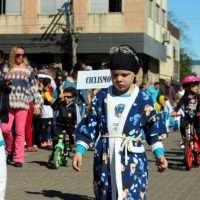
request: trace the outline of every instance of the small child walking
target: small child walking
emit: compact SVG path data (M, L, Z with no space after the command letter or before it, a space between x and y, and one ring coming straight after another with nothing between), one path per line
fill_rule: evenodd
M44 103L42 108L41 121L42 128L41 131L41 146L42 148L51 147L52 145L52 141L53 123L53 113L52 104L54 99L53 98L52 90L51 85L51 80L48 78L44 78L42 81L43 88L42 91L42 95Z
M145 139L148 144L152 146L152 150L157 162L159 171L164 171L167 167L167 161L164 156L164 148L162 143L159 139L159 134L167 131L158 118L155 111L152 99L144 90L140 90L136 84L136 75L139 70L139 59L134 49L127 45L120 45L122 46L110 48L110 66L113 85L106 89L101 89L93 99L91 107L87 117L82 120L76 131L76 153L74 157L72 165L76 171L80 171L83 157L87 149L93 145L95 146L94 161L94 192L97 200L126 200L131 199L138 200L142 200L146 198L148 179L148 164L144 144Z
M161 94L161 95L158 96L158 100L157 101L154 105L155 108L160 115L160 116L164 122L166 127L167 132L163 134L160 136L162 139L166 138L168 133L172 131L173 128L173 131L177 129L178 127L178 123L177 118L172 117L171 114L173 111L173 109L170 102L166 96Z

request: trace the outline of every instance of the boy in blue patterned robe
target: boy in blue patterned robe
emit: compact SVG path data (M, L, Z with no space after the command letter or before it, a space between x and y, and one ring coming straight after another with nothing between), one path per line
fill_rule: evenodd
M79 172L82 162L82 156L90 146L95 145L94 164L94 191L97 200L142 200L146 198L147 185L148 181L148 165L144 145L144 139L150 145L152 145L152 149L157 161L159 171L163 171L167 166L167 162L164 156L164 148L162 143L157 136L166 131L164 124L156 114L151 97L144 91L140 91L138 87L134 84L136 75L139 69L139 65L138 58L134 50L128 46L119 46L111 49L110 63L113 85L106 89L102 89L93 99L90 111L87 117L83 119L76 131L76 153L73 162L73 168Z

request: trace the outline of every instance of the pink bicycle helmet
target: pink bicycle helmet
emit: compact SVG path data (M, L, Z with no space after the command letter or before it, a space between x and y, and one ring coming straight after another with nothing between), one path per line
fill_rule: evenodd
M182 81L182 84L185 84L183 85L187 84L196 83L200 83L200 78L197 76L193 75L189 75L185 77L184 77Z

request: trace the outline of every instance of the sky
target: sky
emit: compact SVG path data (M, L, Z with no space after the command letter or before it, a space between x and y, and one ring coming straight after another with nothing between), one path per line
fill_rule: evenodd
M181 42L181 46L186 48L192 58L193 59L197 60L196 59L200 60L200 0L168 0L168 11L170 11L175 19L176 19L179 23L184 24L185 35L188 37L185 41L184 38Z

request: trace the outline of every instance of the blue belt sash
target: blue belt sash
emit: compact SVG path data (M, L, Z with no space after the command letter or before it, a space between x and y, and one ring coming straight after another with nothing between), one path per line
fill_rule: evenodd
M5 144L4 140L0 140L0 146L6 145Z

